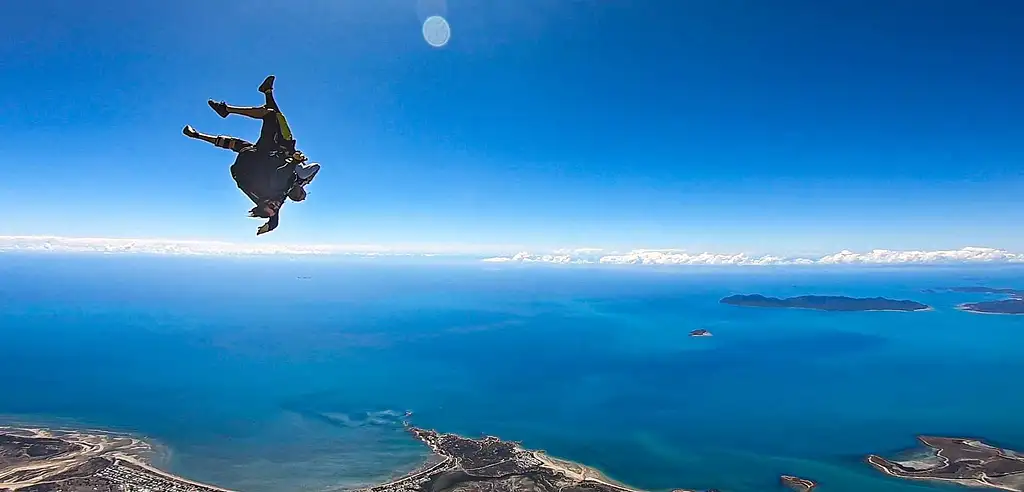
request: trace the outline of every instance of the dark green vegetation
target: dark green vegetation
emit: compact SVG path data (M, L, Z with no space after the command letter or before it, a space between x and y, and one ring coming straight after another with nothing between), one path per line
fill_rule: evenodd
M958 308L964 311L985 314L1024 314L1024 291L1007 288L994 288L979 286L970 286L966 287L957 287L946 289L946 291L962 293L997 294L1009 297L1001 300L961 304Z
M921 311L931 309L928 305L908 300L894 300L881 297L867 298L855 298L843 296L820 296L810 295L782 299L755 294L753 295L734 295L721 299L720 303L738 306L773 308L790 308L811 309L827 311Z

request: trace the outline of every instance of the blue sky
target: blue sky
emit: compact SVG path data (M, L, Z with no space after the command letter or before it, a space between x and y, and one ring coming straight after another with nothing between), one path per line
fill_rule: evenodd
M1024 3L1012 0L968 1L589 1L241 0L153 2L7 1L0 24L0 146L8 211L0 234L209 239L243 242L514 245L539 250L558 247L656 248L796 254L887 248L943 249L973 245L1023 250L1024 62ZM303 150L325 166L306 203L286 205L278 231L255 239L256 220L244 217L250 205L228 175L234 154L180 135L186 122L204 132L256 138L259 123L239 117L220 119L205 105L207 97L244 105L262 102L256 86L270 72L278 76L277 95ZM451 42L439 50L426 45L419 28L425 14L443 12L453 28Z

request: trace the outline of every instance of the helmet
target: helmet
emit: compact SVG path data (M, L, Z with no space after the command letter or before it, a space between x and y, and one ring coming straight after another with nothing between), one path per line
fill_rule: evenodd
M288 194L288 198L296 202L300 202L305 200L307 196L307 193L302 186L294 186L289 190Z

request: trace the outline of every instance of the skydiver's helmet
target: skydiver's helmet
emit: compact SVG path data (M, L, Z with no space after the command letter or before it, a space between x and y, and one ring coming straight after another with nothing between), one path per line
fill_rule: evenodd
M296 202L300 202L305 200L307 196L307 193L303 187L298 185L291 188L288 193L288 198Z

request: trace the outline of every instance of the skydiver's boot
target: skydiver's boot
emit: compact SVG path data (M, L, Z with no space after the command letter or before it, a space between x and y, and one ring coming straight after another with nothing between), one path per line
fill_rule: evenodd
M220 117L225 118L227 117L229 113L227 109L227 105L225 101L218 102L214 101L212 100L208 100L208 104Z
M273 75L269 75L262 83L259 87L258 91L265 94L273 90L273 85L275 81L276 77Z

